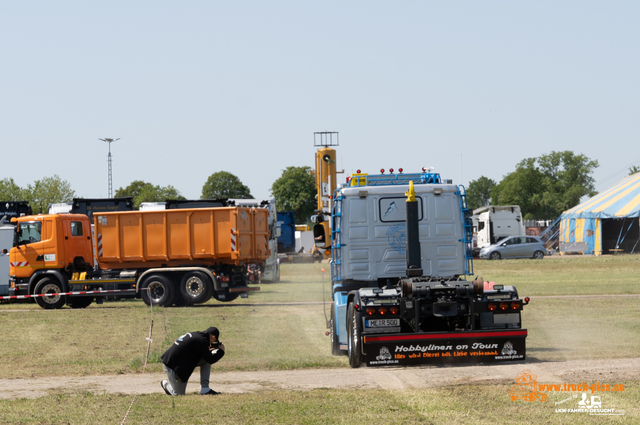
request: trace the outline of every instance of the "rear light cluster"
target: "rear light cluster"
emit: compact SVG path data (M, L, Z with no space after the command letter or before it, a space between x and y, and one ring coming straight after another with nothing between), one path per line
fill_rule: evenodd
M520 302L516 301L514 301L510 303L509 302L491 303L488 304L488 310L493 312L494 311L498 311L519 310L520 308Z
M382 316L391 315L398 315L399 311L398 307L394 306L389 307L381 306L379 307L367 307L366 310L366 314L369 316L378 315Z

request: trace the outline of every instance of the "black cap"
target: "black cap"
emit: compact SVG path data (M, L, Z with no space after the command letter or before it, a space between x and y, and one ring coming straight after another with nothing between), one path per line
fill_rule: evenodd
M209 327L205 332L205 334L211 335L215 335L217 339L219 336L219 332L218 328L214 327Z

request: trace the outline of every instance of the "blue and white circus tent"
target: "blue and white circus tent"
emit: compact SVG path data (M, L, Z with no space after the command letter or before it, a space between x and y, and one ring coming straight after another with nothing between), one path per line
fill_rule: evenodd
M626 177L611 188L591 198L585 202L563 213L560 218L559 252L602 255L623 252L630 253L640 251L640 173Z

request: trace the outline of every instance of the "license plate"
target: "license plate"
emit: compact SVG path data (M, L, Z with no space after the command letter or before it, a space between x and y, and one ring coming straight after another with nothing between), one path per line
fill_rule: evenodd
M382 327L399 327L400 325L400 319L367 319L369 320L365 320L365 327L369 328Z

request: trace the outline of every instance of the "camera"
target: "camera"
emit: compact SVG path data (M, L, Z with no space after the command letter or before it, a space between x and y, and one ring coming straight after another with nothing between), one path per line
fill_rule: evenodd
M214 342L212 343L211 344L211 348L212 348L216 349L220 347L221 342Z

